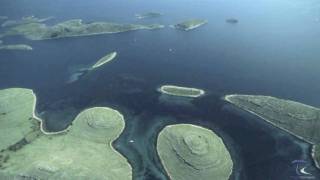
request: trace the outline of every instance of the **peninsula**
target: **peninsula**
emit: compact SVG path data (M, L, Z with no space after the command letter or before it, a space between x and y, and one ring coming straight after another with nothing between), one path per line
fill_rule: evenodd
M197 179L206 180L210 180L214 179L221 180L228 180L232 172L233 164L231 157L221 138L212 131L202 127L189 124L178 124L176 125L171 125L167 126L159 133L157 141L157 151L160 159L167 173L171 180L193 180Z
M147 30L151 30L163 28L165 26L158 24L151 24L147 25L135 24L122 24L106 22L101 22L83 23L81 19L74 19L66 21L51 26L48 26L45 24L37 22L35 23L29 23L16 26L12 27L2 34L1 33L0 37L18 35L24 36L26 38L32 40L39 40L54 39L70 37L85 36L103 34L118 33L130 31L146 29Z
M125 124L124 119L121 113L113 109L106 107L96 107L84 110L77 116L70 127L62 132L58 132L54 134L46 133L39 128L39 121L34 119L34 109L36 99L31 89L10 89L0 90L0 113L1 111L0 120L1 135L0 146L0 179L4 177L14 179L26 178L33 179L106 179L116 180L121 179L128 180L132 179L132 168L125 158L112 147L113 141L117 139L124 129Z
M207 24L208 21L206 20L196 19L193 19L189 20L179 23L173 26L175 27L175 28L180 30L187 31L197 28L203 25Z
M22 19L20 20L8 20L4 22L1 26L4 27L10 27L20 25L31 23L41 23L47 21L51 19L53 19L53 17L49 17L41 19L33 16L28 16L26 17L22 17Z
M224 97L225 100L246 111L255 115L256 115L271 124L301 139L313 145L313 150L312 155L318 168L320 168L319 164L320 162L320 150L319 146L320 142L320 109L304 104L298 102L287 100L280 99L275 97L268 96L252 95L228 95Z
M201 89L185 87L176 86L172 85L162 85L158 90L162 93L175 96L191 97L194 98L199 97L205 94L205 91Z

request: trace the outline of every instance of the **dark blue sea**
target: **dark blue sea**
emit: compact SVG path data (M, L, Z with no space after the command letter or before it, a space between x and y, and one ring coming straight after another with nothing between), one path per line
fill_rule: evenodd
M55 16L47 24L54 24L70 19L81 18L84 22L103 21L146 24L159 23L166 25L164 29L148 31L144 30L113 34L39 41L31 41L21 37L6 37L2 39L6 44L23 43L31 45L34 51L0 51L0 89L15 87L32 88L38 97L37 114L44 119L48 131L58 131L66 128L80 111L93 106L108 106L116 109L125 115L126 127L124 132L113 145L132 163L134 179L149 180L167 179L155 151L157 133L167 124L190 123L204 126L213 130L222 137L231 153L234 165L232 180L277 180L304 179L295 172L296 168L295 160L307 161L308 170L314 179L320 179L320 172L315 168L310 155L310 145L223 101L221 97L231 93L268 95L297 101L320 108L320 40L320 1L314 0L166 0L159 1L145 0L119 0L115 1L105 0L54 0L0 0L0 14L15 19L31 15L41 18ZM80 65L92 64L110 51L117 51L118 55L116 59L82 79L74 83L66 83L72 69ZM158 87L165 84L171 84L204 89L208 95L193 100L165 96L156 91ZM208 19L208 24L192 31L182 32L168 26L192 18ZM134 17L134 14L154 11L164 13L163 17L139 20ZM229 18L235 18L240 21L236 24L229 24L224 21Z

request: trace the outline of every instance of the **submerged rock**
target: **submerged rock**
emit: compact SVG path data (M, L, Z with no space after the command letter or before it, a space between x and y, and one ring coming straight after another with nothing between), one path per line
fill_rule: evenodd
M30 116L34 115L36 98L31 90L25 89L8 89L4 90L0 90L0 111L8 112L8 115L0 116L1 129L0 134L2 134L0 144L1 149L0 156L0 179L9 177L12 179L28 178L33 179L46 179L50 180L59 179L93 179L128 180L132 179L132 168L125 158L113 148L112 143L117 139L124 129L125 123L122 114L113 109L105 107L95 107L82 111L75 119L72 126L62 132L48 133L43 130L41 134L39 127L30 128L30 124L38 122L33 119L29 119ZM39 136L34 136L33 141L27 140L31 138L27 132L39 132Z
M69 37L85 36L101 34L116 33L145 29L150 30L163 28L165 26L158 24L143 25L139 24L122 24L105 22L101 22L83 23L81 19L75 19L62 22L52 26L48 26L44 24L40 23L30 23L17 26L13 27L0 36L5 37L3 36L21 35L32 40L38 40L53 39Z
M208 21L206 20L196 19L193 19L189 20L179 23L173 26L177 29L187 31L197 28L205 24L207 24Z
M221 138L210 130L202 127L189 124L178 124L176 125L171 125L167 126L159 133L157 143L157 150L161 161L170 179L175 180L193 180L197 179L206 180L210 180L214 179L221 180L228 180L232 172L233 163L230 155Z

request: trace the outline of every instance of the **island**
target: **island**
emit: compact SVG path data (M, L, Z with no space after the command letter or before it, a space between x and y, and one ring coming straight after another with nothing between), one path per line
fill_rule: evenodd
M90 70L93 70L111 61L117 56L117 52L112 52L110 53L105 56L101 58L93 65L92 66L91 68L90 66Z
M226 19L226 22L230 24L237 24L238 22L238 20L234 18L228 18L230 19Z
M171 180L196 180L194 179L209 180L215 179L220 180L228 180L232 173L233 163L230 155L221 138L212 131L208 129L190 124L177 124L166 126L159 134L157 140L157 152L164 168Z
M175 28L180 30L187 31L197 28L203 25L207 24L208 21L207 20L197 19L190 19L192 20L188 20L177 24L173 26Z
M20 20L8 20L4 22L1 26L4 27L8 27L20 25L32 23L40 23L53 19L53 17L41 18L43 19L32 16L25 16L27 17L22 17L22 19Z
M25 44L17 44L9 45L5 45L1 43L0 44L0 50L32 50L34 49L30 46Z
M92 66L82 67L72 72L67 82L68 83L72 83L78 80L88 74L89 72L94 70L98 68L111 61L117 56L117 52L111 52L101 58L94 64Z
M0 16L0 20L5 20L9 18L6 16Z
M161 13L153 12L147 12L149 13L137 14L134 16L138 19L152 18L156 18L162 16L162 14Z
M10 89L0 90L0 113L1 111L0 120L0 139L0 179L4 178L13 179L46 179L50 180L59 179L104 179L117 180L119 179L128 180L132 179L132 168L125 158L113 148L112 144L119 136L122 132L125 126L124 118L122 114L116 110L106 107L95 107L84 110L76 117L71 126L64 131L52 133L47 133L42 129L40 124L41 120L35 116L35 112L36 97L31 89L20 89L14 88Z
M147 25L135 24L122 24L106 22L99 22L83 23L81 19L74 19L66 21L50 26L45 25L47 24L39 23L29 23L16 26L12 27L2 34L0 36L1 37L17 35L21 35L28 39L33 40L39 40L54 39L70 37L85 36L102 34L117 33L146 29L147 30L151 30L163 28L165 26L158 24L151 24Z
M320 141L320 109L308 105L293 101L289 100L280 99L275 97L268 96L254 95L242 95L234 94L232 95L228 95L224 97L226 101L252 114L256 115L267 122L297 137L313 145L313 149L312 156L318 168L320 168L319 164L320 162L320 151L319 147Z
M205 94L205 91L201 89L186 87L177 86L173 85L163 85L157 90L164 94L172 95L175 96L190 97L194 98L199 97Z

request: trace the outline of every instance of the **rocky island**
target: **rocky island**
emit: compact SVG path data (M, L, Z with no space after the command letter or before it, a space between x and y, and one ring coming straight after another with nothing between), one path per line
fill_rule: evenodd
M94 64L90 66L80 68L73 72L72 73L67 82L70 83L74 82L78 80L82 77L89 73L89 72L94 70L102 66L111 61L117 56L117 52L111 52L101 58Z
M191 97L193 98L201 96L205 94L205 91L200 89L195 88L183 87L171 85L162 85L158 90L162 93L175 96Z
M123 116L117 111L113 109L105 107L95 107L82 111L75 119L72 124L67 130L53 134L44 133L39 127L39 121L35 119L34 110L36 99L31 89L10 89L0 90L0 129L1 127L0 135L0 179L46 179L50 180L59 179L104 179L117 180L119 179L128 180L132 179L132 169L125 158L112 147L112 142L119 137L124 128L125 124Z
M163 15L161 13L153 12L147 12L149 13L137 14L134 16L138 19L153 18L159 17Z
M34 49L30 46L25 44L19 44L5 45L1 43L0 44L0 50L32 50Z
M112 52L108 54L101 58L93 65L92 66L91 68L90 66L90 70L93 70L111 61L117 56L117 52Z
M320 168L319 164L320 162L320 150L319 146L320 142L320 109L304 104L295 101L285 100L269 96L251 95L228 95L223 98L229 102L240 108L245 110L259 117L277 127L307 142L313 145L313 151L312 155L318 168Z
M101 22L83 23L81 19L74 19L66 21L51 26L47 26L46 24L35 22L37 23L32 23L24 24L12 27L2 34L1 33L0 37L18 35L24 36L26 38L32 40L37 40L54 39L70 37L85 36L102 34L117 33L145 29L150 30L163 28L165 26L158 24L151 24L147 25L135 24L122 24L106 22Z
M179 23L173 26L177 29L187 31L197 28L205 24L207 24L208 21L206 20L196 19L193 19L189 20Z
M159 133L157 141L157 151L160 159L167 173L171 180L193 180L197 179L206 180L210 180L214 179L221 180L228 180L232 172L233 164L231 157L221 138L212 131L202 127L189 124L178 124L176 125L171 125L167 126Z

